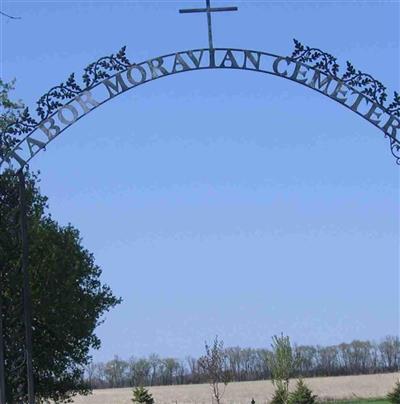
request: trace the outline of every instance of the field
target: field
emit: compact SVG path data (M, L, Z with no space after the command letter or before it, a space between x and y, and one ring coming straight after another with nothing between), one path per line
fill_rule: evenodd
M373 375L330 377L306 379L307 383L321 399L332 399L339 400L348 399L351 404L361 403L360 398L371 398L384 397L393 387L395 382L399 377L399 373ZM199 385L165 386L156 386L149 389L155 400L156 404L211 403L210 389L207 384ZM258 381L254 382L229 383L222 401L227 404L250 404L252 398L258 403L265 403L271 397L273 390L272 384L268 381ZM96 390L90 397L77 397L73 403L80 404L131 404L132 389L114 389ZM367 401L368 404L383 404L383 401Z

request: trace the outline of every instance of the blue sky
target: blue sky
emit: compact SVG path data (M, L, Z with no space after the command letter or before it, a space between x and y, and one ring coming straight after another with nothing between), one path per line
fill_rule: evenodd
M399 278L398 274L399 210L399 172L382 132L333 101L302 86L274 77L250 72L225 70L192 72L159 80L134 89L104 105L70 128L32 161L31 170L41 170L41 190L49 196L50 212L62 225L70 222L80 229L83 241L103 270L103 279L124 302L110 313L97 331L103 347L93 355L96 360L106 360L117 354L123 357L146 355L152 352L177 357L201 354L204 342L217 334L229 345L267 347L273 334L285 332L297 343L329 344L356 339L376 339L399 332ZM175 51L208 46L205 15L179 15L178 8L203 6L201 1L1 1L2 10L23 19L1 21L1 78L18 80L15 94L31 107L42 94L74 72L79 76L87 64L126 45L129 58L136 62ZM214 15L214 45L247 48L290 56L294 38L337 56L342 67L350 59L356 67L375 76L387 86L390 94L399 87L399 2L345 1L231 1L214 1L213 5L238 5L239 12Z

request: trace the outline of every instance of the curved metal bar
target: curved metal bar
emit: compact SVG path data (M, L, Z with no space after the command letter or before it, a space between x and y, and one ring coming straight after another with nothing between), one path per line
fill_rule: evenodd
M285 57L265 52L255 50L232 48L216 48L212 50L208 48L195 49L172 53L147 60L137 64L131 64L125 56L125 47L115 56L102 58L88 66L85 70L84 80L87 87L82 90L71 75L67 82L68 97L77 96L64 103L52 108L49 98L51 91L65 88L63 84L55 87L39 99L38 105L48 104L49 108L47 112L40 111L43 119L39 122L34 121L29 115L31 129L24 138L17 143L6 157L0 161L0 169L6 162L11 165L11 160L17 161L22 169L30 161L53 140L81 118L117 96L138 86L161 78L180 73L198 70L222 69L245 70L268 74L284 78L302 85L327 96L368 121L383 132L390 140L391 153L396 157L396 162L400 165L400 143L395 135L398 125L380 126L379 116L385 114L395 123L400 122L391 110L376 102L375 98L364 93L348 83L348 77L339 78L336 74L337 69L335 64L334 72L321 70L320 65L311 65L300 60L305 53L295 57ZM110 92L109 96L95 103L90 109L76 117L45 142L30 137L40 128L43 130L44 125L57 116L64 109L72 109L73 103L77 101L77 97L82 97L102 86ZM209 58L215 60L215 54L221 53L225 55L222 64L202 64L197 59L195 67L189 67L183 59L184 55L194 56L197 52L202 55L208 54ZM347 105L339 95L345 91L344 87L359 99L358 106L363 98L373 104L368 114L360 112L354 105ZM336 84L335 96L328 94L327 87L323 89L321 83L318 89L315 82L312 86L303 79L307 72L313 72L315 78L328 80L328 87L331 82ZM139 69L143 73L147 68L145 79L132 85L127 85L121 77L134 69ZM168 71L163 67L163 63L173 57L176 65L177 59L184 69ZM16 158L17 153L25 142L29 145L30 154L28 158L20 159ZM295 74L281 73L277 67L280 62L285 62L287 68L291 65L295 67ZM121 89L112 94L110 87L113 79L117 85L124 84ZM115 71L112 75L98 70L103 62L106 69ZM243 56L244 64L239 65L235 58L239 55ZM261 60L266 60L269 70L262 65ZM325 65L329 61L326 55L322 55ZM32 151L32 145L37 147L36 151ZM87 74L93 74L91 79ZM393 129L390 134L388 128Z

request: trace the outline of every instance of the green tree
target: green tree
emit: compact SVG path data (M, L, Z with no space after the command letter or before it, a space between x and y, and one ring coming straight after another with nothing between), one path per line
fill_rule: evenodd
M282 334L279 336L273 336L272 349L272 354L269 359L269 365L271 373L271 378L272 382L275 387L275 394L273 400L273 404L283 404L287 403L289 395L289 381L295 370L295 361L289 337Z
M392 392L391 392L387 395L387 399L392 403L395 404L400 404L400 381L399 379L396 383L394 388Z
M23 113L24 109L24 105L19 101L12 101L9 97L9 92L14 89L14 81L6 83L0 79L0 130L1 134L0 143L0 159L2 159L9 150L9 149L15 145L18 140L18 137L9 133L7 129L9 125L17 120L19 116Z
M134 404L153 404L154 400L152 396L148 391L148 390L143 387L138 387L133 390L133 396L134 396L132 400Z
M291 404L312 404L316 403L316 400L317 396L312 393L312 392L301 378L297 382L296 388L293 392L289 394L289 397L288 402Z
M288 403L289 395L288 391L285 387L284 385L279 384L275 386L275 389L274 394L271 400L271 404L286 404Z
M38 186L39 180L37 175L27 174L27 189L26 193L28 224L28 233L30 242L29 257L29 269L32 294L33 318L33 361L36 398L35 402L42 402L46 399L52 399L57 402L65 401L72 395L78 393L87 393L88 389L83 380L84 367L90 362L89 350L100 347L100 342L94 331L101 322L102 315L121 301L113 295L109 287L100 282L101 269L95 264L93 255L83 248L78 230L71 226L60 226L47 212L47 198L41 195ZM6 170L0 176L0 291L2 295L2 312L6 374L7 402L24 402L26 391L26 376L23 351L24 331L22 320L22 276L20 267L21 249L19 236L18 181L13 172ZM12 88L0 81L0 89L2 109L0 126L3 130L10 121L17 118L21 104L13 103L8 99L8 91ZM0 149L4 152L17 138L1 133Z

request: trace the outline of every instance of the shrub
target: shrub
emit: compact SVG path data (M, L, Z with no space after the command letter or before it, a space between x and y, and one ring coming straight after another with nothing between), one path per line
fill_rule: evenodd
M286 389L284 385L278 385L275 389L274 396L272 397L271 404L287 404L288 402L288 392L287 387Z
M138 387L133 390L133 400L132 398L133 403L138 404L154 404L154 400L152 396L148 391L148 390L143 387Z
M396 404L400 404L400 380L398 380L395 385L394 390L387 395L387 398L391 403Z
M301 378L297 382L296 388L293 392L289 394L289 401L287 401L291 404L312 404L316 403L316 400L317 396L312 394L312 392Z

